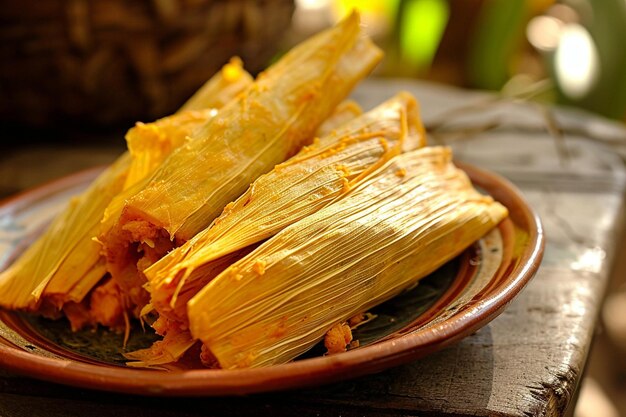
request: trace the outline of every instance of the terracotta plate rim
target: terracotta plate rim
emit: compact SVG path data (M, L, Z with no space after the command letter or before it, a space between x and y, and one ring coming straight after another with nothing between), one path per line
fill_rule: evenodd
M545 244L544 231L538 216L515 186L497 174L464 163L454 162L466 172L474 183L510 208L514 205L529 234L528 243L517 264L502 283L478 301L434 326L408 333L391 339L336 355L306 359L286 364L263 368L236 370L189 370L177 372L165 372L82 363L66 359L39 356L17 348L0 344L0 366L6 369L40 379L85 388L126 393L157 396L201 396L238 395L319 385L373 373L416 359L443 348L472 333L496 317L525 286L536 272L541 261ZM103 169L96 167L61 178L0 201L0 215L18 210L51 195L56 191L83 184Z

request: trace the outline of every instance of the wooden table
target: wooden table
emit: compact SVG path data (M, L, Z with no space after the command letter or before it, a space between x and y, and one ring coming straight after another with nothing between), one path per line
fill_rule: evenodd
M424 359L375 375L314 389L236 398L175 399L146 398L95 392L42 382L0 371L0 416L84 416L110 414L118 417L224 415L337 416L459 415L464 416L527 416L562 415L572 408L574 395L582 375L594 331L594 327L622 230L622 208L626 174L620 155L626 152L626 131L620 126L580 112L561 110L555 112L555 119L565 134L563 144L547 133L543 111L535 106L511 103L484 107L489 98L484 95L419 83L398 81L371 81L360 87L354 96L367 108L402 88L414 92L421 102L424 120L430 125L437 124L449 109L474 104L477 111L454 118L469 126L501 125L499 129L454 144L456 158L499 172L515 182L542 216L548 240L544 261L536 277L503 314L486 327L459 343ZM0 161L0 192L22 187L90 165L112 159L121 148L94 144L79 148L13 148Z

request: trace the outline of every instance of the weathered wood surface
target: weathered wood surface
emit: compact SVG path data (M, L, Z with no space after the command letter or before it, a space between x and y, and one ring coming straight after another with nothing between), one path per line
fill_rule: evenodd
M113 414L120 417L222 415L346 416L435 416L544 416L561 415L568 409L584 368L598 312L622 230L622 209L626 172L618 155L626 145L626 130L616 125L579 112L558 111L556 117L565 134L566 159L561 158L554 140L546 132L544 119L536 107L509 103L505 106L464 117L464 121L475 126L497 120L503 126L498 130L455 145L456 158L502 173L515 182L542 216L548 239L544 262L535 278L518 298L492 323L459 343L424 359L371 376L314 389L239 398L157 399L94 392L42 382L0 371L0 416L73 416ZM419 83L379 81L366 83L355 96L367 108L400 89L412 90L420 99L425 122L432 124L448 109L485 100L481 95ZM27 166L8 154L0 163L3 184L23 183L29 172L46 170L40 166ZM57 153L68 171L92 158L103 158L91 152L81 154L73 151ZM18 150L19 155L35 155L33 150Z

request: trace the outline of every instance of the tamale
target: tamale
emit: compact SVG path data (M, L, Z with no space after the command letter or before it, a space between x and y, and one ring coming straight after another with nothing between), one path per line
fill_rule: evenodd
M399 93L395 97L356 119L351 116L360 111L358 105L348 101L339 105L331 117L326 120L318 132L331 132L303 150L284 164L279 165L270 173L260 177L238 200L231 204L213 224L181 247L174 250L145 272L148 277L152 304L161 317L155 329L165 338L149 348L126 354L127 358L139 362L130 362L130 366L149 366L162 365L178 359L186 351L180 341L184 340L188 349L195 342L187 332L186 303L208 282L231 263L244 256L247 252L224 258L224 254L271 236L287 225L315 211L355 184L365 171L375 166L371 151L379 152L381 158L376 162L382 162L397 152L399 147L410 149L425 145L425 136L414 97L407 93ZM331 167L339 167L339 174L350 173L349 177L338 176ZM177 273L185 268L185 277ZM254 199L250 197L254 189ZM352 158L352 163L345 163Z
M102 238L107 260L107 269L130 300L139 310L146 304L146 295L141 288L145 281L140 272L161 257L176 244L188 240L211 223L219 214L226 204L239 196L253 180L294 154L304 145L312 140L314 132L359 80L368 74L381 57L381 52L367 37L361 37L358 15L353 14L336 26L321 33L297 46L257 78L252 87L229 104L182 146L173 152L149 179L142 184L139 191L127 200L116 224Z
M298 154L259 178L237 200L228 204L220 216L208 227L181 246L173 250L145 271L152 304L158 312L186 323L186 302L215 275L194 271L199 267L224 256L269 238L287 226L319 210L355 185L369 172L400 152L407 140L420 147L426 144L415 100L409 93L400 93L393 98L341 127L336 127L333 132L301 150Z
M93 285L104 275L104 270L95 267L100 257L100 246L92 240L92 229L98 225L104 209L116 193L122 189L130 162L130 155L126 153L122 156L110 167L103 172L81 196L73 198L66 209L55 219L41 237L35 242L6 270L0 274L0 306L10 309L22 309L35 310L39 307L42 295L46 288L55 277L60 281L65 283L70 290L83 276L93 269L98 272ZM72 294L68 291L59 295L59 300L51 300L56 306L70 300L78 300L81 294ZM63 265L73 265L64 269L73 270L71 275L57 273Z
M314 132L358 81L368 74L381 57L381 52L366 38L360 38L359 15L353 14L336 27L321 33L299 45L259 76L247 93L225 107L219 115L208 123L183 147L174 152L158 170L141 192L130 198L126 205L126 211L144 218L156 226L166 230L169 236L187 240L208 225L228 202L243 192L254 179L295 153L312 138Z
M145 271L151 298L150 302L160 316L155 330L166 337L149 348L125 355L129 359L137 361L130 366L155 366L175 361L195 342L187 330L186 303L203 287L229 265L247 254L252 249L241 251L272 236L287 226L317 211L351 188L369 172L400 152L406 141L423 147L425 141L415 99L408 93L399 94L365 114L352 120L340 127L333 125L332 133L308 146L284 163L276 166L272 171L258 178L243 195L227 206L219 217L207 228L179 247L175 249ZM345 108L355 109L352 105L341 105L326 123L327 127L345 120Z
M184 112L149 124L140 124L129 131L127 138L131 151L125 153L99 176L87 190L72 200L67 208L59 214L43 235L9 268L0 274L0 306L12 309L38 310L43 299L46 303L46 309L56 310L68 303L79 303L106 273L105 263L101 256L101 245L93 239L100 234L100 223L105 209L122 190L149 173L164 159L168 150L182 144L183 139L214 114L215 110L234 97L251 83L252 78L241 66L241 60L234 59L212 78L183 106ZM159 142L150 144L150 140L154 138L154 132L158 132ZM153 135L145 136L144 132L149 132Z
M243 68L240 59L234 58L215 75L174 115L146 124L140 122L127 133L126 138L131 158L123 188L127 189L153 172L172 150L182 145L185 139L208 120L213 117L221 107L249 86L252 82L252 77ZM58 299L75 302L81 301L106 272L105 263L100 257L101 245L94 240L102 230L96 221L83 240L90 239L81 250L71 253L56 273L57 279L53 279L47 284L45 292L52 299ZM91 225L97 217L102 218L102 205L93 207L98 211L91 212L92 216L88 218ZM93 268L87 269L91 260L95 261ZM117 192L114 197L120 198L123 193ZM121 191L116 187L111 187L111 191ZM94 198L91 194L86 199ZM86 270L81 275L81 268ZM111 202L110 194L107 199ZM88 252L83 249L89 247Z
M304 352L324 337L325 333L336 325L396 295L458 254L496 225L508 214L505 207L476 191L465 174L451 163L451 150L443 147L427 147L397 156L331 204L283 230L217 276L188 303L189 327L194 338L201 340L224 369L262 366L287 362Z
M130 152L135 153L125 186L125 191L117 195L105 210L98 235L106 235L119 217L128 199L141 190L143 184L140 180L145 178L158 167L169 154L186 140L190 133L218 113L216 107L192 111L180 112L179 117L167 117L154 123L147 124L139 123L128 133L126 138ZM206 90L209 87L222 87L227 91L239 93L244 90L243 81L247 84L252 82L251 76L242 70L240 61L232 59L229 64L224 67L221 74L227 73L225 69L229 68L229 80L242 88L233 91L231 86L224 87L223 82L225 75L217 82L211 79L189 101L198 103L196 96L205 97L209 91L216 93L220 91ZM330 116L320 126L315 136L319 137L361 114L362 110L357 103L351 100L346 100L338 105ZM223 94L210 94L214 97L225 99ZM188 103L182 108L189 109ZM238 78L234 78L237 73L241 74ZM180 129L182 124L186 125L184 129Z

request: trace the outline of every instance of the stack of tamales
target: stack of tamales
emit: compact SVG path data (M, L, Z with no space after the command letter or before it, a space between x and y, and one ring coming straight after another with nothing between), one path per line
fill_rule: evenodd
M0 276L0 306L57 317L65 314L74 329L98 325L128 332L133 317L148 322L163 339L146 349L126 354L133 366L162 366L177 361L196 344L201 344L201 359L207 366L226 368L254 367L288 362L324 339L330 353L345 350L351 340L350 323L376 305L402 292L455 256L499 223L508 214L502 205L475 191L465 174L453 165L448 147L427 147L416 101L409 93L400 93L366 113L345 99L357 82L367 75L381 58L382 54L360 30L358 14L300 44L254 80L243 69L240 61L233 59L174 115L148 124L138 123L127 135L129 151L108 169L54 221L46 233Z

